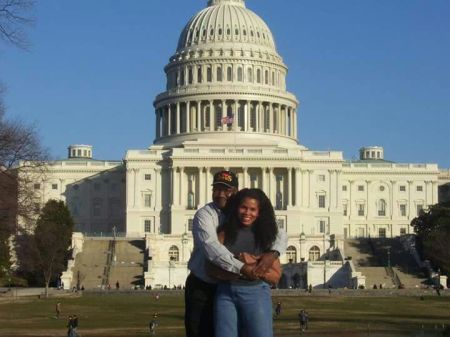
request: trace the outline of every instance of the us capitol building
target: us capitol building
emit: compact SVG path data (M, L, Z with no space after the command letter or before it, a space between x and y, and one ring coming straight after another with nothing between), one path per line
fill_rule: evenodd
M286 79L288 69L277 51L274 38L268 26L257 14L246 8L245 0L210 0L205 8L191 18L181 33L176 50L165 69L167 88L154 99L156 139L148 149L128 150L122 161L93 160L93 147L88 145L73 145L68 148L68 159L51 162L46 180L33 184L41 197L41 205L50 199L66 200L75 220L77 233L122 233L129 239L145 239L149 259L145 274L145 285L166 284L167 280L158 272L172 266L172 284L183 284L187 273L186 264L193 246L191 231L195 211L211 200L211 186L214 173L223 169L233 170L238 176L241 187L257 187L264 190L275 206L278 226L287 231L289 238L288 249L281 262L299 264L305 262L329 263L330 277L343 266L338 251L342 252L344 239L355 237L392 237L412 233L410 223L420 210L438 202L438 185L449 182L449 172L440 171L436 164L400 164L385 160L383 148L374 146L360 148L360 160L345 160L339 151L313 151L301 144L297 127L300 103L294 94L287 90ZM309 263L308 273L314 276L314 263Z

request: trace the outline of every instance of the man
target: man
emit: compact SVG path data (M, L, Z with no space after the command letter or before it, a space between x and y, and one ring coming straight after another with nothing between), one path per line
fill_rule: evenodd
M217 239L217 228L225 219L224 211L228 202L238 192L238 179L232 171L220 171L214 175L212 194L213 202L207 204L196 212L193 222L194 249L191 255L188 266L191 272L186 281L185 298L185 328L187 337L214 337L214 329L213 306L216 287L216 281L207 275L205 263L210 261L224 270L237 274L242 274L251 279L255 279L264 274L278 256L285 252L287 244L287 236L285 232L280 230L271 252L264 254L259 264L254 269L238 260Z
M308 325L309 317L307 313L303 308L299 313L298 316L301 331L303 332L308 329Z

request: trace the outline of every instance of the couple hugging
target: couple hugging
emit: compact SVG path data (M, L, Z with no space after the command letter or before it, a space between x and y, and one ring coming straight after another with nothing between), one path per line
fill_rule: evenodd
M192 231L194 242L194 248L188 266L191 272L186 281L185 298L185 328L187 337L273 337L272 318L271 284L277 283L280 276L279 255L285 253L287 242L286 232L277 228L273 205L261 189L243 189L238 192L238 180L235 174L229 171L220 171L214 175L212 194L213 202L209 203L197 211L194 218Z

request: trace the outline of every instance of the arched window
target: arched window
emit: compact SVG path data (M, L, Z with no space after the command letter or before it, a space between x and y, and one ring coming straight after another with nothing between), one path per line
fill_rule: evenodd
M238 67L237 73L238 81L242 82L243 80L243 72L242 67Z
M259 68L257 71L257 83L261 83L261 71Z
M319 260L320 256L320 251L319 247L315 246L313 246L309 251L309 261L315 261Z
M222 69L219 65L219 67L217 67L216 75L216 79L218 82L222 82Z
M378 202L378 215L381 216L385 216L386 214L386 201L382 199L381 198Z
M207 82L212 82L212 71L211 67L208 67L207 70Z
M252 68L248 68L247 73L247 81L251 83L253 82L253 72Z
M267 69L265 72L265 84L268 85L269 83L269 73Z
M272 86L275 86L275 73L276 72L272 71Z
M169 250L169 260L172 261L179 261L179 250L177 246L171 246Z
M288 262L296 263L297 261L297 251L295 247L293 246L289 246L286 251L286 255Z
M189 67L188 70L188 83L191 84L193 83L193 74L192 67Z
M230 65L227 69L227 81L232 81L233 77L232 79L232 68Z
M185 76L184 69L181 69L180 72L180 85L183 86L185 85Z
M197 81L198 83L202 83L202 70L201 66L199 66L197 72Z

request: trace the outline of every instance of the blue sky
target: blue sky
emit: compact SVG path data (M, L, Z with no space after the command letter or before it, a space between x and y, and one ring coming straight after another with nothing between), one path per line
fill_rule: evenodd
M263 18L272 30L280 53L289 68L288 88L301 102L299 122L300 142L313 150L340 150L347 159L356 158L359 147L366 145L384 145L386 159L398 162L437 162L441 168L450 168L450 19L450 0L247 0L247 6ZM35 124L54 158L65 158L68 144L79 143L93 144L96 159L122 159L127 149L142 149L152 144L154 137L154 119L153 98L165 88L164 67L175 50L179 34L189 18L205 6L207 0L39 0L35 9L36 25L27 30L33 47L28 53L0 44L0 80L8 86L6 101L9 115Z

